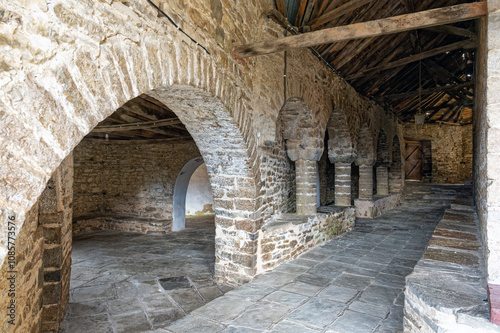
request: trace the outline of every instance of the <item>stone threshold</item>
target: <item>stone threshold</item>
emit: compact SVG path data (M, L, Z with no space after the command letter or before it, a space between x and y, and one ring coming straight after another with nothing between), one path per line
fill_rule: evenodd
M478 222L471 197L459 196L445 213L443 217L435 229L426 251L415 267L414 271L406 279L404 328L406 333L421 332L460 332L475 333L500 332L500 326L491 323L487 295L484 264L482 260L481 244L479 235Z

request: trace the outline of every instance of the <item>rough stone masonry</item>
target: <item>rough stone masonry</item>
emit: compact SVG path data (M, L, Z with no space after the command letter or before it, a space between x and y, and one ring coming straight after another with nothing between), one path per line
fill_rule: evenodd
M326 149L329 159L347 174L355 161L359 166L374 163L379 132L384 131L390 150L394 141L403 141L394 116L356 91L306 50L288 52L286 97L297 106L295 112L308 122L300 142L286 136L287 126L283 79L284 56L277 54L246 60L234 59L234 45L282 36L286 31L264 15L273 7L269 1L237 1L233 3L201 0L161 1L157 3L189 35L208 50L209 54L181 33L145 1L20 1L14 2L2 0L0 4L0 36L2 51L0 57L0 140L1 148L0 216L2 220L0 258L4 264L7 251L7 219L15 215L20 246L17 250L18 267L23 267L18 286L20 331L37 330L43 319L44 327L57 321L59 310L41 313L43 289L49 285L57 289L57 273L45 277L42 250L56 248L37 225L38 206L49 180L86 134L127 101L143 93L155 98L173 110L189 131L206 165L212 186L216 219L216 278L223 283L238 284L265 271L260 230L278 214L294 212L304 198L307 208L304 212L311 213L311 187L296 183L295 170L315 168L315 163ZM50 266L50 273L61 268L61 298L66 298L68 271L63 269L71 245L63 245L60 261ZM71 216L58 210L49 212L60 219L48 229L70 230ZM333 114L343 129L336 134L340 141L330 140L327 148L323 144L326 130L333 133L338 122L330 120ZM289 146L294 148L303 161L298 166L290 160ZM339 190L340 203L349 205L348 192ZM314 156L305 159L307 149L314 149ZM342 151L332 147L342 141ZM9 300L2 293L2 305ZM344 185L348 186L347 177L342 176Z

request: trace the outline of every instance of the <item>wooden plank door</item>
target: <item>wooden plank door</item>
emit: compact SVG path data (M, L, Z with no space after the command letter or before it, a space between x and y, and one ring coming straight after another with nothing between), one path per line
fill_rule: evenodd
M406 154L405 171L406 179L415 180L422 180L422 164L423 166L422 159L423 155L422 142L418 141L406 141Z

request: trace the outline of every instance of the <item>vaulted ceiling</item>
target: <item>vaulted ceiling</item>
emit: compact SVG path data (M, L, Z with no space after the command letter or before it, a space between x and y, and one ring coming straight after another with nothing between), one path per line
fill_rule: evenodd
M316 46L316 51L345 79L362 94L374 99L380 104L391 108L402 122L412 122L416 113L425 114L425 122L430 123L467 124L472 122L472 105L474 94L474 68L477 39L474 19L457 23L430 28L374 37L344 41ZM364 22L475 1L436 0L275 0L276 9L301 33Z

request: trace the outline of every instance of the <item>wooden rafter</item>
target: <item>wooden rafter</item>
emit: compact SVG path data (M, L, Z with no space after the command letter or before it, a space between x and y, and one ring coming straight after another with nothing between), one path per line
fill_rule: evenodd
M243 58L266 54L298 48L302 48L341 41L378 36L452 23L478 18L486 14L487 12L486 2L482 2L470 3L440 8L383 19L337 27L307 33L300 35L281 38L273 41L262 42L244 45L237 47L236 54L239 58Z
M286 18L287 17L287 13L286 0L276 0L277 8L280 13Z
M427 30L442 33L450 34L463 37L472 38L477 38L477 34L467 29L465 29L449 25L444 25L442 26L431 27L424 29Z
M295 21L295 26L301 26L302 19L303 19L306 8L306 7L308 0L299 0L299 4L297 14Z
M465 40L448 45L435 48L435 49L430 50L398 60L379 66L373 67L359 72L346 78L348 80L352 80L367 74L381 71L397 67L406 65L413 62L436 56L436 55L452 51L459 49L471 49L477 47L477 40Z
M440 86L433 88L422 90L422 95L427 95L432 94L437 92L450 91L460 89L466 87L470 87L474 85L473 82L469 82L461 84ZM418 95L420 91L417 90L404 93L381 96L381 98L388 99L402 99Z
M316 28L318 26L324 25L332 21L335 18L347 14L360 7L374 1L375 0L352 0L338 7L333 9L318 17L308 23L312 28Z

